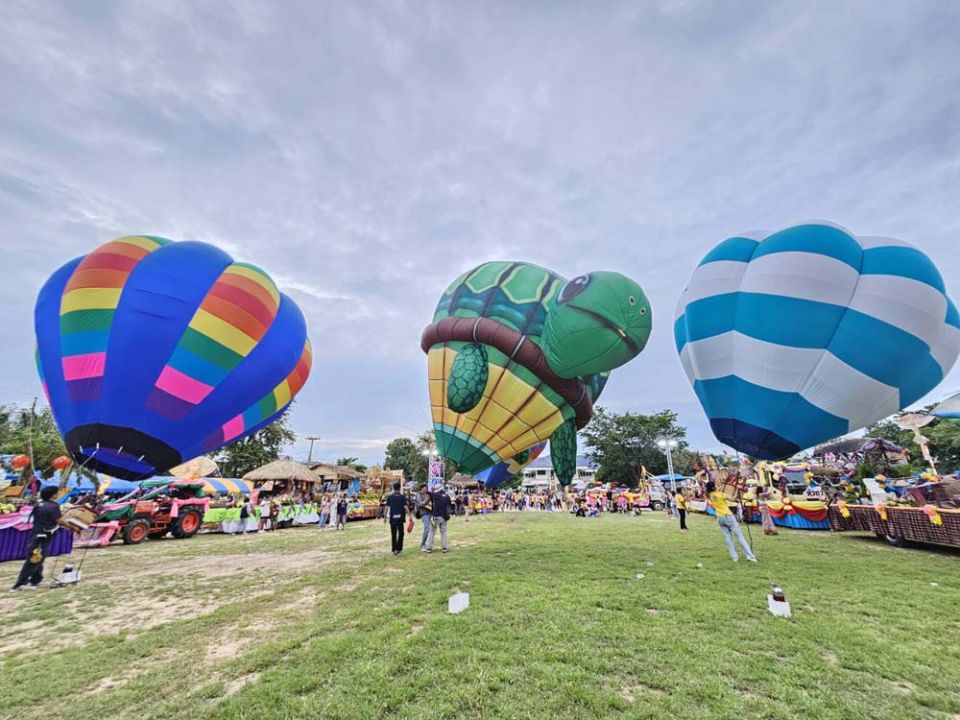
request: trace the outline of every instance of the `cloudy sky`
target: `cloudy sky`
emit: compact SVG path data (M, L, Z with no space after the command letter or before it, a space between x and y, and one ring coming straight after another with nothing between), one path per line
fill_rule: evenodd
M269 270L307 316L315 351L314 371L292 414L296 431L321 436L319 456L356 455L369 462L381 460L385 440L429 427L425 361L417 342L443 287L465 269L487 259L525 259L571 276L593 269L620 269L643 284L653 304L655 332L645 353L610 379L602 403L616 410L676 409L697 446L717 447L677 360L670 329L675 302L694 265L713 244L738 231L780 228L810 218L828 218L858 233L900 237L921 246L937 262L955 296L960 293L960 65L957 61L960 2L758 2L667 0L660 2L174 2L53 2L25 0L0 4L0 237L5 279L0 290L0 401L27 402L41 391L32 364L32 307L38 287L57 266L118 235L141 233L208 241ZM956 370L932 397L960 387Z

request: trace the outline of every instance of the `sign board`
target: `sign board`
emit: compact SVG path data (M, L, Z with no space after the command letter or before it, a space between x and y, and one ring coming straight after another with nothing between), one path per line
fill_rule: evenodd
M429 489L432 491L440 489L443 487L444 479L444 467L442 459L433 460L432 458L429 462Z

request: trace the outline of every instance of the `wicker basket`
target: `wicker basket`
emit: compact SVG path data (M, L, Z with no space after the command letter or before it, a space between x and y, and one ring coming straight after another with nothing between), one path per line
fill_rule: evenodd
M919 542L952 545L960 546L960 511L943 509L938 511L942 520L942 525L935 525L921 509L909 507L894 507L888 509L888 520L887 524L890 529L888 534Z
M877 532L874 528L873 521L873 517L879 518L874 508L870 506L865 506L858 505L854 506L848 506L852 517L848 518L853 530L865 532Z
M828 509L828 518L830 525L832 531L851 531L860 529L856 525L853 513L850 513L849 517L844 517L837 506L830 506Z

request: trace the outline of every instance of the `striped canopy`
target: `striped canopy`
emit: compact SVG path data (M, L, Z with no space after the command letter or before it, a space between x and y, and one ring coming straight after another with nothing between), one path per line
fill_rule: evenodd
M960 350L960 316L948 296L940 273L926 254L904 242L888 238L856 237L836 225L818 222L795 226L769 235L741 235L724 240L702 259L680 299L676 313L675 340L680 359L719 441L760 459L782 459L810 446L859 429L912 404L934 388L952 367Z
M203 478L204 488L208 494L226 495L238 494L249 495L251 491L251 485L240 479L214 478Z

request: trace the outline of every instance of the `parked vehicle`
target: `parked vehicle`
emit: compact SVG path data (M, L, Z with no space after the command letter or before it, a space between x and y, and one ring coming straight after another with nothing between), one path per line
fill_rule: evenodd
M115 502L103 506L97 519L98 523L119 523L118 531L125 544L138 544L148 539L158 539L169 533L176 538L192 537L200 528L203 518L211 499L203 496L203 483L180 480L158 479L143 482L139 489Z

